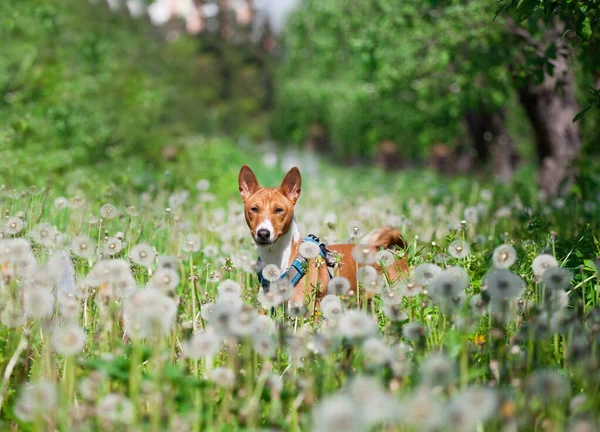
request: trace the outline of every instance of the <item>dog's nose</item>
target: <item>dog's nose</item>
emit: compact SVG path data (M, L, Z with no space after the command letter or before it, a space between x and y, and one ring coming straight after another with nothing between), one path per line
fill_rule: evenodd
M269 239L270 235L270 234L269 230L262 228L257 231L257 238L264 241Z

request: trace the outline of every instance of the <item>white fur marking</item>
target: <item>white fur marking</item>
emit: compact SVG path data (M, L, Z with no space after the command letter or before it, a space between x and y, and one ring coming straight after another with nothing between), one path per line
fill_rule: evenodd
M260 229L266 229L269 233L269 241L272 242L274 238L274 228L270 220L271 219L265 219L258 225L257 230L256 229L257 234Z
M295 220L293 219L289 231L281 235L279 239L270 245L266 246L258 245L259 254L263 265L272 264L277 265L282 273L287 269L290 264L293 242L300 240L300 232ZM258 228L267 221L271 225L270 221L266 220L261 223Z

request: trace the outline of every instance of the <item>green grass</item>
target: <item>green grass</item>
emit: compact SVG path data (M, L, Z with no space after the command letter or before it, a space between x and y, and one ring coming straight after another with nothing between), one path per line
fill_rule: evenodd
M143 430L234 430L263 428L287 430L426 430L442 424L442 430L502 430L513 425L521 430L562 430L579 421L597 425L600 405L597 359L599 285L595 260L600 255L598 203L571 196L563 200L540 201L531 184L531 172L521 172L514 185L504 186L463 179L441 179L428 171L410 171L391 175L372 168L352 169L333 167L317 160L301 161L305 182L295 213L304 234L315 233L327 242L348 241L347 223L358 220L369 230L390 223L401 228L409 245L403 254L412 272L421 263L464 267L470 279L453 307L441 302L430 285L426 292L401 298L398 322L389 319L381 297L340 296L344 311L361 310L377 323L369 339L342 337L337 323L321 314L265 307L258 301L259 285L252 269L256 253L242 215L242 207L237 192L237 173L242 163L250 163L264 186L277 186L284 172L278 167L268 168L262 155L225 139L196 138L185 140L176 159L150 168L138 160L117 159L98 166L77 168L44 180L45 189L10 182L19 172L7 173L0 204L5 234L11 217L21 218L25 227L13 237L28 239L39 266L15 275L15 257L0 250L3 265L1 338L2 398L2 428L32 430L95 430L124 427L120 420ZM480 308L472 303L492 265L493 249L505 243L515 246L519 259L510 269L526 283L520 299L511 301L505 313L491 314L485 301ZM101 251L116 237L123 239L123 249L109 259L123 259L133 278L136 296L129 299L107 295L107 286L88 276L101 257L81 258L70 252L71 239L86 234ZM131 248L140 242L152 246L159 255L174 256L179 283L173 293L149 297L148 282L157 271L156 262L144 267L130 262ZM572 276L563 304L532 272L532 260L541 253L553 255ZM207 318L201 307L218 299L217 286L228 278L241 285L242 312L235 308L228 325ZM216 329L221 344L215 354L197 359L186 358L185 341L209 328ZM32 318L30 293L52 292L56 284L61 305L41 318ZM86 338L82 351L67 357L61 352L73 341L55 343L57 328L82 328ZM70 285L52 270L66 267L51 256L63 249L70 256L78 284L75 298L64 293ZM62 235L43 246L31 239L40 223L53 225ZM470 255L457 260L448 254L448 245L457 238L470 244ZM27 383L45 382L58 396L54 403L38 385L39 398L23 387ZM251 329L258 314L273 318L273 331ZM101 207L108 202L117 208L116 218L101 218ZM200 248L191 253L185 251L191 234L199 236ZM389 284L396 293L407 294L406 282L400 279ZM477 220L461 224L468 207L477 208ZM54 201L62 195L75 204L59 209ZM137 338L134 323L141 323L147 337ZM197 190L196 183L203 178L211 183L207 190ZM425 331L415 337L415 322ZM229 311L233 306L220 306L216 310Z

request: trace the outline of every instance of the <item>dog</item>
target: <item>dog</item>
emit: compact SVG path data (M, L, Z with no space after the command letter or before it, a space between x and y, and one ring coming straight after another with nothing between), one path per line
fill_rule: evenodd
M249 166L243 165L239 173L238 180L239 192L243 202L245 219L259 252L259 278L262 282L261 269L270 264L275 265L283 275L294 271L296 278L290 303L295 306L301 306L310 293L304 292L307 286L314 290L319 290L316 297L322 297L326 292L327 283L333 275L326 265L317 266L311 265L303 272L296 263L303 240L294 216L295 205L300 196L302 179L298 168L294 167L289 170L278 188L264 188L260 186L254 173ZM341 262L337 264L339 269L338 275L347 278L350 283L350 289L356 291L357 285L357 264L353 256L353 250L358 247L368 249L373 253L382 248L387 249L405 246L401 233L394 228L384 227L370 234L367 245L348 244L320 245L321 250L341 255ZM392 280L407 269L406 262L402 259L398 259L386 271ZM316 241L315 236L303 239ZM326 253L322 251L321 256L327 259ZM374 265L380 272L381 267ZM309 279L307 284L305 278Z

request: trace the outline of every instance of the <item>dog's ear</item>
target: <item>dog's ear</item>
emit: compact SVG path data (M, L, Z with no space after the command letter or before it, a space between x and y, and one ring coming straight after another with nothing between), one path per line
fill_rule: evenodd
M243 201L256 192L260 187L255 175L248 165L243 165L239 173L238 179L239 191Z
M301 177L299 169L296 167L292 167L288 172L284 178L279 188L282 194L292 201L295 204L298 199L300 195L301 189Z

